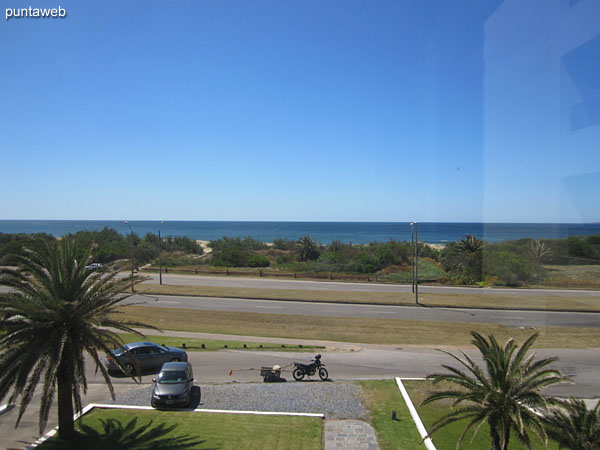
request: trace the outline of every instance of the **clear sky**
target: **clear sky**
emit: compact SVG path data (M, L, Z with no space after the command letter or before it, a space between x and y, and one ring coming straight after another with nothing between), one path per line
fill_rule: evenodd
M9 9L30 7L24 0L0 0L0 193L0 219L407 221L577 222L600 221L600 29L600 3L596 0L318 0L37 0L31 7L64 7L66 18L5 18Z

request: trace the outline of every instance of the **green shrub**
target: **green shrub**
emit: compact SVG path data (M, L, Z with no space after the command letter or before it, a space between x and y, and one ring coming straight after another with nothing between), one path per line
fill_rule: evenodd
M265 256L260 254L254 254L252 255L251 255L246 263L248 267L269 267L270 263L269 259Z
M287 265L294 262L294 258L291 255L287 254L283 254L279 256L278 256L276 260L276 264L279 265Z
M365 251L362 251L355 256L353 260L354 271L360 273L366 273L368 274L377 272L379 270L378 261L376 256Z
M11 255L19 255L23 254L23 249L26 248L38 252L43 252L45 245L54 245L56 242L56 238L46 233L30 234L10 234L0 233L0 264L11 265L16 264L16 260Z
M533 274L534 264L530 259L517 256L516 254L505 250L493 251L487 252L483 261L484 265L484 273L486 277L496 277L500 283L510 286L515 286L520 285L529 280Z
M296 241L293 241L288 239L284 239L278 238L273 241L273 246L275 249L282 250L295 251L296 249Z
M212 264L218 266L241 267L247 266L248 261L251 255L248 249L241 247L228 247L223 250L219 251L214 251L213 254Z
M212 257L212 264L218 266L241 267L248 267L250 259L256 250L263 250L268 248L265 244L250 237L244 239L224 237L218 240L212 241L208 244L213 250ZM266 267L264 266L254 266L257 267Z

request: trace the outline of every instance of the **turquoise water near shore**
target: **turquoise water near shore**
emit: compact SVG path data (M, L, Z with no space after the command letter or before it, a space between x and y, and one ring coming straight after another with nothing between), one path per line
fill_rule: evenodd
M402 241L411 239L411 228L409 222L266 222L234 221L166 221L162 224L158 221L129 221L134 232L141 236L147 233L158 233L159 227L163 236L186 236L192 239L213 240L224 236L233 237L251 237L268 243L278 238L295 240L302 236L309 235L319 242L328 243L333 240L365 244L372 242L383 242L392 239ZM552 224L514 223L458 223L424 222L418 224L419 241L440 244L458 240L466 234L472 234L491 242L524 238L563 238L574 235L585 235L600 234L600 223L586 224ZM130 232L128 225L121 221L97 220L89 221L67 220L0 220L0 233L46 233L56 236L61 236L83 230L100 230L105 227L115 228L119 233L126 234Z

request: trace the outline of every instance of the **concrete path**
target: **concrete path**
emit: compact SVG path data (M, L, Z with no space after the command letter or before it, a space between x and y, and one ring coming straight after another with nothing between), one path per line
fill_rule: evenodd
M373 428L368 423L358 420L326 420L324 432L325 445L324 446L325 450L335 450L339 449L354 450L379 449L378 442Z

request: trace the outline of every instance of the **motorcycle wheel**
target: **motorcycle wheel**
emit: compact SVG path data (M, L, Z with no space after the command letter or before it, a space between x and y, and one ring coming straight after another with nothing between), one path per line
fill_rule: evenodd
M303 379L305 375L305 373L302 369L298 368L295 368L293 372L293 378L297 381L299 381Z
M326 381L328 378L328 371L324 368L320 368L319 371L319 377L322 379L320 380Z

